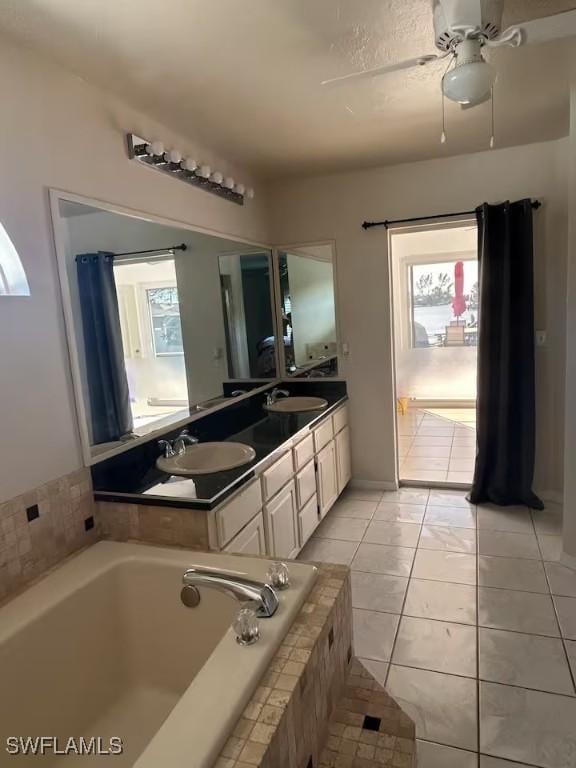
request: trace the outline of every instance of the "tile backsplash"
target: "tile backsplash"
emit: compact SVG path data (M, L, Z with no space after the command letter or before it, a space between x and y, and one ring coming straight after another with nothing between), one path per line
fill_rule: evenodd
M97 528L94 524L94 506L90 470L84 468L34 489L6 502L0 503L0 600L7 598L75 551L97 540Z

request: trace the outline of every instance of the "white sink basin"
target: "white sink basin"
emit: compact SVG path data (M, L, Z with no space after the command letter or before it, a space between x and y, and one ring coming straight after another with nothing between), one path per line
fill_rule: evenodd
M317 397L279 397L276 402L270 405L266 404L264 408L269 411L283 413L294 413L320 410L326 408L328 404L327 400Z
M184 453L170 457L160 456L156 462L157 468L166 473L183 477L210 474L240 467L253 461L256 456L255 450L250 446L236 442L206 442L187 447Z

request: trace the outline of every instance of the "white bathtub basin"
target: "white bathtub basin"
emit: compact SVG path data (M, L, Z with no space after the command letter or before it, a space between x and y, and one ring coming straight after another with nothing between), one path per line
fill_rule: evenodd
M203 589L200 606L191 610L180 603L181 575L190 564L246 572L253 578L264 579L269 561L247 558L101 541L76 557L0 609L0 744L3 754L7 736L56 736L61 743L70 737L121 737L124 753L115 757L19 756L7 759L16 768L79 766L126 768L207 768L212 765L316 578L313 567L291 563L292 587L280 594L280 608L275 616L261 621L261 638L254 646L239 647L230 626L240 605L233 598Z

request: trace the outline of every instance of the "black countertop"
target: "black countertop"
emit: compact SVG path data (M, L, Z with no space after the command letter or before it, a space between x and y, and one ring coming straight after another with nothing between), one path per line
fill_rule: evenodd
M206 509L214 508L241 486L256 475L268 458L286 442L301 433L303 437L314 425L336 409L347 399L345 382L338 381L286 383L292 394L319 395L328 401L328 407L321 410L294 414L268 413L263 407L265 396L261 393L236 403L232 403L224 409L195 420L188 425L189 432L202 442L226 440L241 442L254 448L257 457L250 463L232 470L191 478L170 476L156 468L156 460L160 454L157 434L154 439L92 466L92 476L96 500ZM181 432L181 428L165 433L164 438L172 440Z

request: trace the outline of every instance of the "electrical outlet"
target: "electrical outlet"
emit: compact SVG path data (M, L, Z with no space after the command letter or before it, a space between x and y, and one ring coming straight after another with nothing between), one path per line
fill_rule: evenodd
M542 330L537 330L535 333L535 340L536 346L540 347L544 347L546 344L546 331Z

